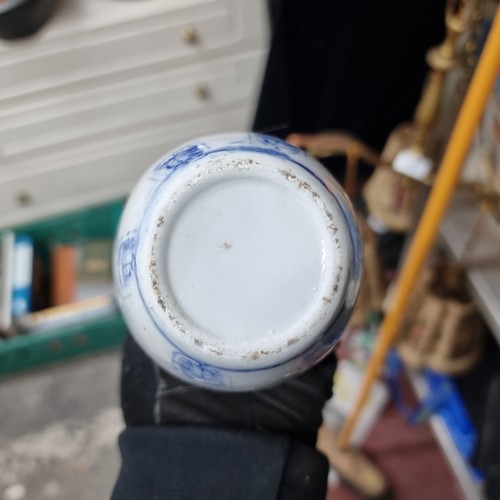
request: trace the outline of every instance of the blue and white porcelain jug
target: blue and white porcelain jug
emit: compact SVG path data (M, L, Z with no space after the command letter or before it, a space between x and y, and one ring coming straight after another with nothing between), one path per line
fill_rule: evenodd
M345 194L329 172L308 154L276 138L252 133L238 133L205 137L182 146L168 154L147 170L133 191L124 209L115 244L114 269L119 304L132 334L148 355L162 367L185 381L212 389L230 391L252 390L273 385L302 372L328 355L340 337L356 301L361 279L362 251L353 209Z

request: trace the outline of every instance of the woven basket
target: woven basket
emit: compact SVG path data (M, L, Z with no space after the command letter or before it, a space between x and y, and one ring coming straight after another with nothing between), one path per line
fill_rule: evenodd
M475 305L466 294L463 271L455 266L439 261L416 286L409 312L403 325L401 337L398 347L399 354L408 365L415 368L429 367L438 372L453 375L461 374L471 369L481 357L484 338L484 323Z
M399 151L410 147L413 142L415 134L414 128L408 124L404 124L397 127L390 136L381 155L381 160L375 169L373 174L364 186L363 194L369 213L381 221L394 232L408 232L414 225L417 211L419 196L419 183L393 170L392 165L395 158Z

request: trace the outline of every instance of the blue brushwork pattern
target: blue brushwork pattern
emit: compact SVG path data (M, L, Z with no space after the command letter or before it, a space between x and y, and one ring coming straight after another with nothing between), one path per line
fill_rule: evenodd
M121 287L126 288L132 278L135 274L136 262L137 234L135 230L131 232L128 232L124 240L120 243L118 253L119 279Z
M283 140L273 136L260 134L249 134L250 141L256 144L273 150L288 155L304 154L302 150Z
M175 171L184 166L205 156L206 152L206 145L201 143L194 145L189 145L181 149L176 151L172 154L163 162L156 167L155 171L166 171L164 170Z
M217 369L209 365L200 362L187 356L180 352L174 352L172 356L173 366L187 378L209 384L214 386L221 387L225 385L222 373Z
M173 172L209 154L234 151L253 151L267 153L276 156L286 156L290 155L305 154L302 150L276 137L252 133L247 134L248 141L238 139L231 141L225 147L212 147L206 143L191 144L174 152L154 169L155 172L168 171Z

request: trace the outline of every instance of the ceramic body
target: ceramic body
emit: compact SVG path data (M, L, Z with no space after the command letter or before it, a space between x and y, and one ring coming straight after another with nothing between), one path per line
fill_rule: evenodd
M133 191L124 210L115 242L114 270L119 304L132 334L142 347L160 366L188 382L216 390L241 391L268 387L304 371L325 357L333 348L340 337L356 301L361 281L361 244L351 205L340 187L326 169L306 153L278 139L258 134L241 133L206 137L180 147L162 158L145 173Z

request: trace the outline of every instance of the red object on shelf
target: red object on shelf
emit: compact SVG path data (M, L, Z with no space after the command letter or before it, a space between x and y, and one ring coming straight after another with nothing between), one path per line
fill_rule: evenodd
M385 411L383 415L375 425L363 448L385 475L392 491L394 500L462 500L460 489L450 470L428 425L410 426L392 405ZM363 500L361 496L345 485L341 484L328 490L326 500Z
M77 252L76 247L68 245L62 245L54 247L52 255L52 277L51 281L52 285L51 301L53 306L57 306L70 303L75 300L78 271Z

